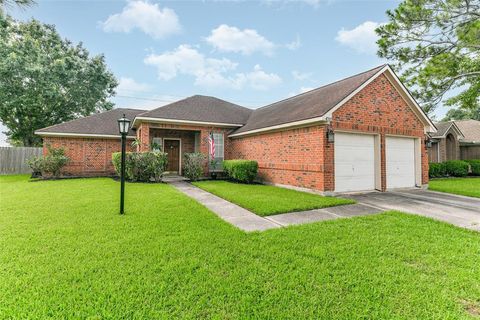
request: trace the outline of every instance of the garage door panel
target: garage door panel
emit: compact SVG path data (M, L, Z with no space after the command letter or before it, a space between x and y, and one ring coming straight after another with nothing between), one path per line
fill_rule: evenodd
M374 136L370 135L343 133L337 133L335 137L335 190L338 192L352 191L373 190L375 187L375 167L374 144Z
M395 137L386 137L386 171L387 189L397 188L414 187L415 185L415 141L413 138Z

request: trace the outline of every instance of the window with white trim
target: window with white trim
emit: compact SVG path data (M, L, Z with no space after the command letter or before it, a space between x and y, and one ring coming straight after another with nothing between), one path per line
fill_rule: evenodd
M223 166L224 154L224 137L223 133L213 133L213 136L215 148L215 157L216 163L214 170L222 170ZM211 154L209 157L211 158Z
M156 137L152 139L152 143L151 147L152 151L162 151L163 149L163 147L162 138L158 137Z

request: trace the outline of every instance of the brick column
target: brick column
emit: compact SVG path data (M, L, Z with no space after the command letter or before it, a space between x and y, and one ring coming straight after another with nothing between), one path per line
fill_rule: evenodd
M148 123L142 123L137 131L137 139L139 139L139 146L137 147L137 151L141 152L145 152L150 150L150 128Z
M323 175L324 179L323 188L324 191L335 191L335 176L334 153L334 143L329 143L326 136L327 130L327 126L324 126L322 132L322 138L324 149L323 147L324 152L323 163Z
M386 181L386 148L385 150L386 143L385 134L383 131L380 135L380 153L381 171L380 169L381 175L381 190L382 192L386 191L387 182Z

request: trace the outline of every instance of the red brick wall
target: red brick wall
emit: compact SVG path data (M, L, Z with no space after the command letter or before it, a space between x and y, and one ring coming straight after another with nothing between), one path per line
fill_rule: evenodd
M381 138L381 164L382 190L386 189L385 135L402 135L421 138L422 162L422 184L428 183L428 151L425 147L424 139L425 137L423 124L390 82L384 75L381 75L348 101L343 106L333 113L332 122L333 129L349 130L376 133L380 134ZM333 156L334 148L329 149Z
M76 176L96 176L111 175L116 174L111 161L112 153L121 151L121 145L120 140L114 139L84 138L58 137L43 137L43 153L47 155L47 145L57 148L64 148L66 154L70 159L69 163L62 169L62 174ZM133 151L131 145L131 140L127 140L127 151Z
M284 131L231 139L230 158L238 158L258 160L260 176L268 182L311 188L324 191L331 191L335 189L334 180L334 143L328 143L326 139L325 126L315 126L307 128L293 129ZM344 130L377 133L381 135L381 158L382 190L385 190L386 183L385 146L385 134L402 135L421 138L422 146L422 183L428 183L428 167L427 150L424 146L424 127L422 123L385 76L381 75L351 99L343 106L333 113L332 126L334 130Z
M259 177L268 182L324 190L324 171L331 170L330 164L325 164L323 151L326 142L325 137L325 128L322 126L311 126L313 127L302 128L264 134L240 138L230 139L229 158L234 159L245 159L256 160L259 165Z
M161 136L156 133L160 130L170 132L170 136L174 136L176 130L178 136L186 134L181 132L200 132L200 148L198 151L206 155L208 154L209 147L208 144L208 137L211 132L220 133L224 134L225 153L224 158L228 158L227 150L229 150L229 145L230 141L227 136L234 130L230 128L225 128L202 126L170 124L148 123L142 123L137 131L137 139L142 140L141 151L149 151L151 143L154 136ZM206 175L208 172L208 166L206 163L205 170ZM182 152L183 148L183 139L182 141ZM188 146L189 141L186 141ZM183 155L182 160L183 162Z

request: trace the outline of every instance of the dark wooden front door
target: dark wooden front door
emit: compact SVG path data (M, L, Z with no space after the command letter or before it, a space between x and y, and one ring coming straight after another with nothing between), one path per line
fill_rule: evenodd
M168 154L167 158L168 160L167 171L172 172L179 172L180 149L180 141L178 140L165 140L164 143L164 151Z

